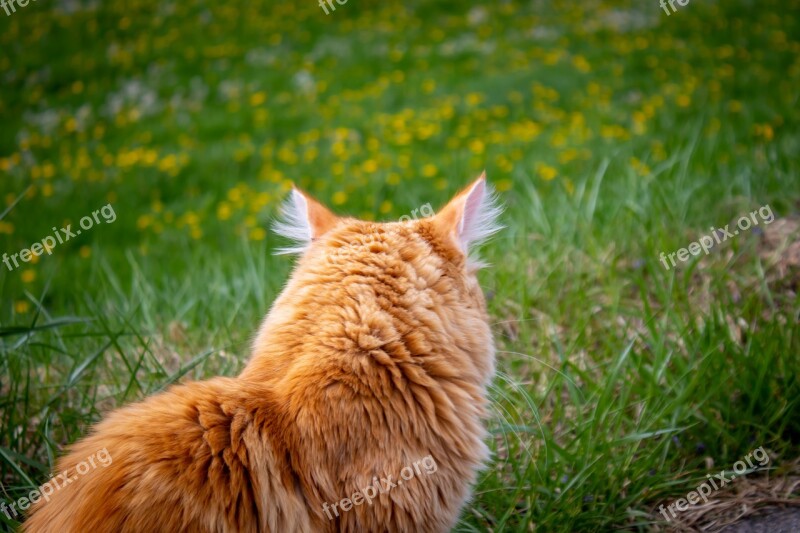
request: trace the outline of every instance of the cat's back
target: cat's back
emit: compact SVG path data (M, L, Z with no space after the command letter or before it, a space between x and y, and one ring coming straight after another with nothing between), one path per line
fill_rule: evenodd
M283 526L300 531L309 530L307 514L294 493L290 480L267 479L285 468L280 462L284 422L271 404L271 392L266 388L229 378L217 378L207 381L180 385L135 404L116 410L95 427L91 435L75 444L59 463L60 478L47 503L37 506L22 530L33 532L81 532L278 531ZM109 458L107 465L97 465L81 476L79 466L102 449ZM282 516L263 512L276 506L285 508Z

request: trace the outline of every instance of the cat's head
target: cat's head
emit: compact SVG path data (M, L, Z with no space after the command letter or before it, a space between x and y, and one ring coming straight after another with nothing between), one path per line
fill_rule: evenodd
M308 343L307 331L314 328L327 333L313 337L317 353L334 346L345 353L374 353L376 349L402 357L429 354L435 345L437 353L450 353L449 364L458 367L478 383L486 383L493 374L494 350L486 303L476 275L481 263L474 256L475 247L500 229L497 219L502 209L482 175L437 212L425 218L384 222L373 222L337 216L319 202L297 188L293 189L283 209L283 220L275 226L276 232L294 241L294 246L281 251L300 255L295 271L264 323L256 346L279 345L266 337L274 332L290 331L287 338ZM396 347L402 337L402 350Z
M436 265L446 265L445 272L463 284L471 296L477 288L476 271L484 265L475 255L475 248L502 228L497 219L502 211L484 173L450 200L439 212L420 219L409 219L408 215L396 221L382 222L363 221L347 217L339 217L304 191L294 187L282 209L283 219L273 226L277 233L293 241L293 245L280 249L277 253L292 253L301 255L300 268L324 265L355 268L385 264L380 259L392 256L424 266L425 261L439 259Z

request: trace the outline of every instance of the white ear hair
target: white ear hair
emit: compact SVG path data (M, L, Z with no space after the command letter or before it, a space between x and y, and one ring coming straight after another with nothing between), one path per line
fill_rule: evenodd
M499 223L498 219L503 210L492 188L486 184L486 180L482 176L467 193L465 198L462 216L457 228L459 242L464 252L468 253L470 249L485 241L504 227Z
M277 221L273 224L273 231L278 234L294 242L294 245L283 247L276 250L274 254L296 254L303 253L308 247L312 240L312 231L309 219L308 207L308 203L303 195L297 189L292 189L291 193L287 199L282 205L280 210L282 219Z

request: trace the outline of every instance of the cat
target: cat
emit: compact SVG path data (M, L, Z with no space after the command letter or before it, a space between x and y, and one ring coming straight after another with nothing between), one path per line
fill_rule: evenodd
M178 385L140 402L113 411L57 463L67 483L33 505L23 532L269 532L448 531L454 526L489 455L486 439L487 388L494 374L495 352L485 302L475 274L482 265L470 251L497 231L500 209L484 173L432 217L381 223L338 217L302 190L293 188L284 206L284 219L274 230L295 242L285 252L301 254L287 285L275 301L253 341L251 358L240 375ZM82 461L103 449L111 457L106 466L78 473ZM437 469L419 470L419 462Z

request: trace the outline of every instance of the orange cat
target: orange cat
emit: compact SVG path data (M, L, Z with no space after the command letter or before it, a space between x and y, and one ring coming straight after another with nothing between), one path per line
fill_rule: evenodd
M293 250L302 253L291 279L265 319L254 342L251 360L240 376L178 385L143 401L111 412L87 437L73 445L58 466L68 484L41 493L22 529L31 532L139 532L448 531L455 523L488 452L484 439L486 388L494 372L494 350L484 299L476 278L477 264L468 258L470 248L499 229L495 222L499 211L483 175L432 217L401 222L376 223L337 217L306 194L294 188L285 208L286 219L275 231L300 242ZM100 450L110 457L107 465L81 469Z

